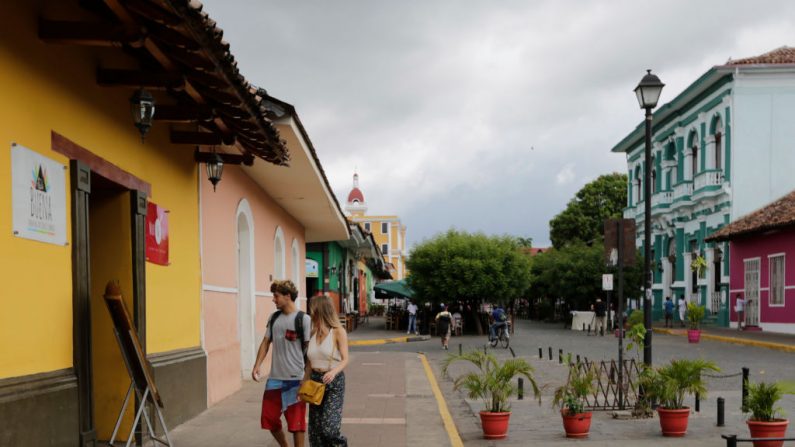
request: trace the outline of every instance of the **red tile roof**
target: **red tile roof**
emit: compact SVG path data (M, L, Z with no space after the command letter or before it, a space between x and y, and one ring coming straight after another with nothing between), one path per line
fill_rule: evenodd
M729 59L726 64L727 66L748 65L786 64L795 64L795 47L782 46L781 47L760 55L735 60Z
M791 226L795 226L795 190L787 195L764 207L740 218L707 237L706 240L715 242L736 239L738 237Z

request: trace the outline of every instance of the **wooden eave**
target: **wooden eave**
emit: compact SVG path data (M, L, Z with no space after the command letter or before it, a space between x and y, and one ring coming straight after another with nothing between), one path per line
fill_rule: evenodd
M96 19L79 21L46 17L39 20L39 39L50 44L116 47L138 61L140 69L97 67L96 83L109 88L145 88L163 91L174 103L162 103L162 96L158 98L154 119L161 122L197 124L189 129L172 127L171 143L194 145L232 143L245 154L250 154L277 165L288 165L289 157L287 147L269 118L262 112L260 101L238 69L228 44L222 40L223 32L202 9L202 4L192 0L81 0L74 4L96 15Z

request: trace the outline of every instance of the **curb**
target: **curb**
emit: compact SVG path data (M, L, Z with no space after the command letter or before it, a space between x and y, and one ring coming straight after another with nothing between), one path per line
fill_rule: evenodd
M766 348L786 352L795 352L795 346L786 344L760 341L748 339L716 335L709 334L702 331L701 338L735 344ZM677 336L683 336L687 333L681 333L673 330L662 328L654 328L653 332Z
M402 337L398 337L385 339L355 340L349 340L348 345L351 346L367 346L399 343L416 342L429 340L431 336L406 336Z
M446 402L437 382L434 374L426 356L422 353L418 353L433 394L437 402L438 410L449 439L451 447L463 447L462 440L447 406Z

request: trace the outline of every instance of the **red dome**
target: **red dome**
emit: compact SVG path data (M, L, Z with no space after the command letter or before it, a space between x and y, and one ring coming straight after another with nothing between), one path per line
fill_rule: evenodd
M360 203L364 203L364 198L363 194L359 188L358 187L354 187L350 192L347 199L347 202L350 203L357 201Z

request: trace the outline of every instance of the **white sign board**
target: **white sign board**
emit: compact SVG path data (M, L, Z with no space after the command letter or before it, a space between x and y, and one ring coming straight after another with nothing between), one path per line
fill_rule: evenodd
M602 277L602 287L604 291L612 291L613 289L613 275L611 274L603 274Z
M310 259L305 259L306 278L318 278L319 271L318 266L318 262L314 260Z
M60 245L66 245L66 193L65 168L62 164L24 147L15 144L11 146L13 235L20 237Z

